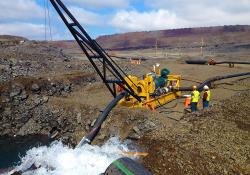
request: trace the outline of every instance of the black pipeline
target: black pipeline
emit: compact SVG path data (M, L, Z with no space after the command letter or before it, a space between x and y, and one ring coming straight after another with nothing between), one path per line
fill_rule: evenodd
M250 64L250 61L216 61L212 59L208 60L186 60L185 62L188 64L196 64L205 65L209 65L224 64Z
M202 91L202 90L205 85L209 85L207 86L211 87L211 84L212 82L224 79L232 78L237 77L250 75L250 72L246 72L244 73L232 74L220 76L216 76L208 79L203 82L199 85L197 87L198 90L201 91ZM191 91L193 90L192 87L181 87L177 89L173 89L176 91Z
M128 94L128 93L124 91L122 92L112 100L99 116L96 121L92 129L89 134L85 137L82 138L82 139L77 146L78 147L79 147L85 144L91 144L91 143L97 135L98 134L102 124L106 119L108 115L110 112L123 97Z
M149 171L145 168L145 167L131 159L126 157L121 157L123 158L120 158L111 163L103 175L154 175Z

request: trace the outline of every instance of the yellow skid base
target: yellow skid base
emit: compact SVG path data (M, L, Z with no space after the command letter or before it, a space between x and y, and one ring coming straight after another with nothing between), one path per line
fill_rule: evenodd
M180 75L168 75L167 77L167 81L165 82L165 86L161 87L163 93L164 93L164 89L168 93L157 96L155 95L159 94L154 92L156 92L155 81L153 77L154 76L150 76L147 74L145 78L141 80L134 76L130 76L125 78L126 81L134 91L141 99L141 103L135 98L131 95L125 97L121 100L120 100L119 104L123 106L137 108L145 108L153 110L158 107L167 103L173 100L174 100L181 95L181 91L173 92L167 91L171 88L176 88L180 87L180 79L181 79ZM155 94L154 98L152 95Z
M172 92L165 94L158 97L152 98L146 101L146 100L139 102L135 100L131 100L131 98L128 102L126 99L122 99L119 103L120 105L129 107L138 108L144 108L153 110L160 106L170 102L173 100L174 100L181 94L177 93L173 93Z

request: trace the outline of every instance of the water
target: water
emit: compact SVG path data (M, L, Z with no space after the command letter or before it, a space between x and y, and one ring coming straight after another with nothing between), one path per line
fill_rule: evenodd
M26 151L35 146L44 145L49 145L48 140L46 135L29 135L24 137L17 136L19 137L13 137L1 136L0 139L0 169L11 167L12 167L18 164L18 163L21 159L19 158L25 155Z
M21 159L20 165L15 167L15 171L21 171L25 170L24 175L32 175L30 174L39 175L77 175L81 174L88 175L98 175L105 172L106 168L115 160L122 157L122 152L130 151L127 143L122 143L115 137L109 140L102 146L84 145L81 147L74 149L68 147L64 145L59 141L54 142L49 146L45 146L35 147L27 151L25 155ZM34 164L38 169L25 171Z

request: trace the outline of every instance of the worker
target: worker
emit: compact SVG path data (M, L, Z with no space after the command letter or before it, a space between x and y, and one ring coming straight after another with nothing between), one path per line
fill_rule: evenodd
M191 112L197 112L198 111L197 106L199 100L200 92L198 91L196 86L194 85L192 88L193 90L191 94Z
M211 93L208 86L206 84L203 88L204 92L203 95L203 99L202 97L203 101L203 109L210 107L209 106L209 102L211 98Z

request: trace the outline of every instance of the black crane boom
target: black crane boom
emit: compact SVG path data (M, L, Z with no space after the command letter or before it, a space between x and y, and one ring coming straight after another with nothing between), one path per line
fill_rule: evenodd
M135 97L138 101L142 101L136 94L129 84L125 81L124 77L127 77L129 81L133 82L128 76L118 65L105 51L95 40L93 40L71 13L63 3L59 0L49 0L65 24L84 53L98 74L101 78L103 82L107 87L111 94L116 97L115 83L120 86L127 92L131 95Z

